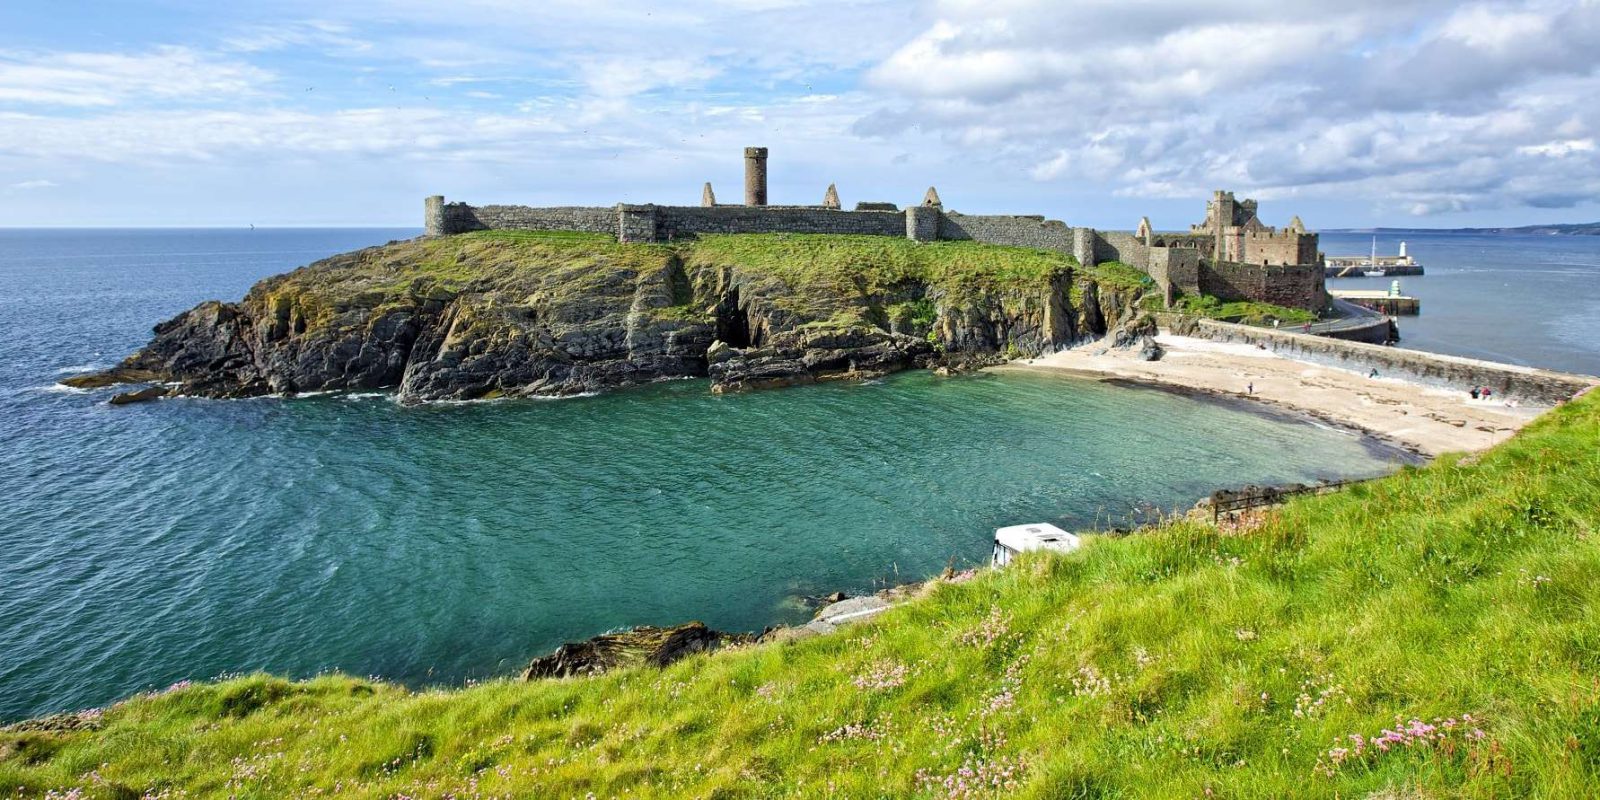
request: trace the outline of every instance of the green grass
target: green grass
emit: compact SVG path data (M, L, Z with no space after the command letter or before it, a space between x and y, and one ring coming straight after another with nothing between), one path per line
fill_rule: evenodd
M887 236L759 234L712 236L669 244L620 244L607 234L533 231L482 231L403 242L342 256L262 282L253 293L267 308L283 308L308 329L340 322L342 312L391 304L406 306L420 300L446 300L460 293L515 286L526 295L562 296L615 290L620 275L658 271L677 259L689 268L736 269L744 279L779 282L776 302L796 315L831 314L841 304L894 305L906 295L938 290L955 301L985 293L1035 292L1077 267L1074 258L1050 251L959 242L922 244ZM697 322L705 317L705 309L684 307L655 312L661 318ZM857 308L849 324L871 325Z
M659 268L672 253L666 246L647 244L621 244L606 234L558 231L479 231L449 237L427 240L417 244L427 252L420 254L401 254L395 261L402 266L400 282L423 280L457 290L506 271L531 270L580 279L599 265L645 270Z
M687 262L705 265L735 265L751 273L776 278L794 287L808 286L865 293L883 293L914 282L954 292L987 289L1037 288L1077 264L1073 258L1050 251L955 241L920 244L896 237L786 234L750 234L744 235L705 236L682 246Z
M1083 271L1098 283L1122 289L1137 290L1155 287L1154 279L1137 268L1118 261L1108 261L1099 263Z
M1600 394L1555 411L1477 460L1449 458L1338 494L1299 499L1254 528L1224 532L1186 520L1126 538L1096 539L1072 557L1034 557L962 584L941 583L922 598L836 636L696 657L661 671L642 669L596 678L526 684L505 680L460 689L421 691L334 675L297 683L257 675L134 698L106 711L96 732L0 734L0 797L83 786L90 796L173 788L198 796L441 796L451 791L545 797L946 796L940 781L965 765L990 775L1005 770L1020 797L1589 797L1600 776L1600 404ZM1458 721L1443 741L1333 761L1329 751L1411 719Z
M1292 325L1315 321L1317 317L1313 312L1266 303L1251 301L1224 302L1213 296L1182 295L1178 298L1171 310L1202 317L1251 325L1269 325L1273 319ZM1147 310L1159 310L1160 298L1153 296L1146 298Z

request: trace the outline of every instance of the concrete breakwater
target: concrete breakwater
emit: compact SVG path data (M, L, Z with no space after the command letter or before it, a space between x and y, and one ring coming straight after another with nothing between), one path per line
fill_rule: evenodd
M1247 326L1210 320L1198 320L1193 335L1215 341L1255 345L1276 353L1301 360L1362 372L1376 369L1381 376L1404 378L1422 384L1465 392L1474 387L1488 387L1503 399L1539 405L1554 405L1600 383L1600 378L1466 358Z
M1381 272L1383 277L1420 276L1426 274L1423 265L1385 265L1381 264L1375 267L1359 265L1331 266L1324 266L1325 278L1352 278L1369 277L1366 272Z

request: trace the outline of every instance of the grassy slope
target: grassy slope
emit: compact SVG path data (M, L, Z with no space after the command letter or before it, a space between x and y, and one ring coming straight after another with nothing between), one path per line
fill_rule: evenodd
M601 234L551 232L486 231L445 238L416 239L350 253L264 280L251 290L250 297L265 307L293 306L311 329L337 321L339 313L351 310L413 305L416 298L446 298L473 287L520 285L524 290L537 287L570 294L592 289L616 269L647 272L660 269L670 261L671 251L661 245L621 244Z
M297 684L261 675L141 697L106 711L100 733L0 735L0 796L103 782L144 790L173 784L200 795L281 796L316 790L360 796L431 795L466 788L525 796L766 796L947 794L943 780L966 766L982 776L1005 772L1024 797L1351 797L1393 787L1421 797L1589 797L1600 773L1600 395L1557 410L1472 464L1449 459L1340 494L1299 500L1257 528L1227 534L1186 522L1125 539L1096 541L1074 557L1033 559L963 584L942 584L928 596L837 636L692 659L667 669L537 684L506 682L420 693L335 675ZM1334 766L1329 750L1413 718L1459 720L1440 743L1369 750Z
M747 276L778 281L795 292L776 301L790 311L809 314L836 304L840 298L893 298L914 285L943 292L944 299L959 302L985 293L1030 292L1036 295L1048 289L1053 279L1078 266L1075 258L1050 251L958 241L919 243L893 237L790 234L711 235L677 245L689 267L735 266ZM823 328L845 328L871 325L861 304L852 302L836 309L836 314L808 325ZM934 302L925 299L891 304L885 311L892 318L901 317L931 325L935 317Z
M1252 325L1270 325L1275 318L1284 324L1293 325L1316 321L1317 315L1306 310L1290 308L1262 302L1250 301L1224 302L1218 298L1207 295L1201 296L1185 295L1177 298L1173 311L1207 318ZM1160 296L1150 295L1145 300L1146 311L1162 311Z
M778 278L793 286L818 286L864 293L883 292L913 281L954 292L981 289L1037 288L1048 285L1050 278L1063 269L1076 264L1073 258L1049 251L956 241L921 244L894 237L784 234L755 234L747 235L707 236L682 246L689 264L738 265L741 269Z
M1046 288L1053 277L1077 264L1071 257L1048 251L964 242L917 243L895 237L783 234L709 236L672 244L620 244L605 234L525 231L481 231L448 237L406 241L270 279L263 284L262 303L292 303L312 327L330 322L350 307L369 308L414 298L446 297L476 287L516 285L564 294L588 291L607 283L617 270L647 272L663 268L675 254L690 266L735 266L748 276L778 280L794 291L795 312L826 309L837 299L892 293L914 283L940 289L957 298L980 292ZM1098 279L1136 281L1138 273L1126 267L1123 272L1089 273ZM698 318L702 309L675 309L657 313L675 318ZM853 310L843 322L863 325Z

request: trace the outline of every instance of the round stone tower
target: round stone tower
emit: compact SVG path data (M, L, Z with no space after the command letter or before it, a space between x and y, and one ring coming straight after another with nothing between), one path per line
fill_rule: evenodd
M748 147L744 149L745 167L745 206L767 206L767 165L768 149L764 147Z

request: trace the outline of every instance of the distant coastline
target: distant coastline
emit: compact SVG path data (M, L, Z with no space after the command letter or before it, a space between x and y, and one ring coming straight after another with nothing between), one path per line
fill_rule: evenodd
M1555 235L1600 236L1600 222L1534 225L1513 227L1469 228L1404 228L1386 227L1364 228L1323 228L1322 233L1353 234L1399 234L1416 233L1441 234L1520 235Z

